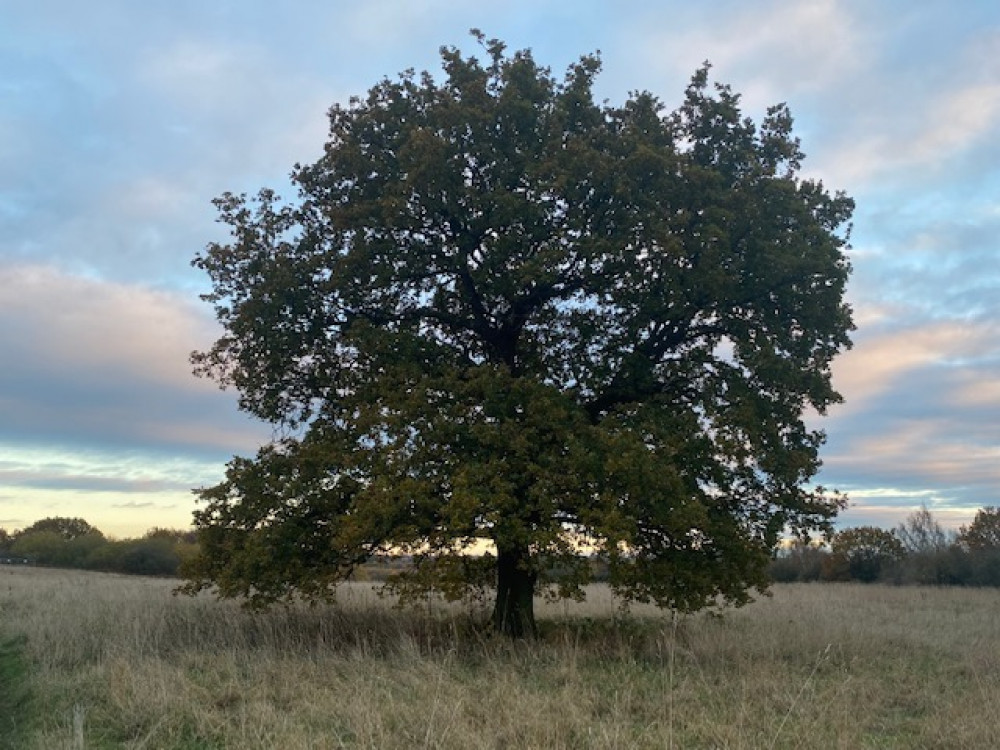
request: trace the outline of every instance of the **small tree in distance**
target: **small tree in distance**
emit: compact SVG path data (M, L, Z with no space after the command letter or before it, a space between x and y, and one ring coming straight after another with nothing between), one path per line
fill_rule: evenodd
M66 541L89 535L96 535L103 538L103 534L82 518L60 517L49 517L38 521L18 532L18 536L42 532L51 532Z
M828 568L835 571L841 569L849 575L847 577L866 582L871 582L877 580L887 565L897 562L905 556L904 546L893 532L872 526L862 526L842 530L831 538L831 556L828 563ZM830 579L835 579L839 576L831 575Z
M907 553L911 555L920 554L928 555L943 552L951 546L954 536L944 529L924 504L920 509L910 514L905 521L895 529L895 536L899 539Z
M729 87L708 85L708 66L696 72L680 108L669 114L652 94L636 93L622 106L597 105L591 93L599 58L584 56L558 81L525 50L507 56L504 44L478 35L486 61L443 48L444 82L409 72L330 112L330 137L320 161L294 169L300 199L287 205L266 189L253 200L227 194L216 202L233 240L211 246L193 262L212 279L211 301L225 332L210 350L194 354L195 370L239 391L241 407L285 433L253 458L234 458L222 483L199 491L204 506L194 514L202 553L187 568L189 593L208 587L261 606L288 597L322 598L371 555L404 551L415 564L389 581L404 596L437 589L451 598L494 590L493 625L510 636L534 634L533 598L549 568L559 568L557 596L580 596L593 571L587 554L597 551L607 561L609 584L624 598L692 611L718 600L745 603L750 588L766 588L769 554L783 530L827 529L843 498L805 485L818 469L823 434L804 425L803 414L840 401L830 382L830 360L848 344L852 318L843 298L849 267L843 251L853 201L797 176L801 154L786 107L772 107L759 126L743 116Z
M971 551L994 550L1000 550L1000 508L988 506L978 510L972 523L968 526L961 527L958 537L958 542L966 549Z
M913 512L893 531L902 544L906 553L905 558L895 571L896 579L900 582L939 585L954 582L961 566L954 546L955 534L944 529L926 506L922 505L920 509Z

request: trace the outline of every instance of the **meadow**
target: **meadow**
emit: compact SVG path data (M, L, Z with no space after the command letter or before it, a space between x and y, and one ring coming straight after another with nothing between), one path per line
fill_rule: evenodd
M682 617L639 606L623 613L605 588L593 587L585 603L539 603L542 637L534 643L510 643L478 628L476 611L432 601L419 610L398 610L362 582L341 587L338 605L246 612L231 602L172 596L175 580L0 565L0 747L23 749L94 748L676 748L980 748L1000 746L1000 591L993 589L899 587L855 584L785 584L745 608Z

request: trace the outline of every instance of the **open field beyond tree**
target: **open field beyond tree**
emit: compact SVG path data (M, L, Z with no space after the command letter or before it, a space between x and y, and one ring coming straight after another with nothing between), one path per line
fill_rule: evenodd
M684 617L638 607L623 615L604 588L591 588L585 604L539 604L541 636L537 642L513 642L486 634L474 624L487 614L433 602L420 611L394 609L363 583L344 585L338 606L249 613L230 602L171 596L175 581L34 568L1 568L0 573L0 748L522 748L995 747L1000 742L1000 592L994 589L925 588L848 584L776 585L773 595L742 609Z

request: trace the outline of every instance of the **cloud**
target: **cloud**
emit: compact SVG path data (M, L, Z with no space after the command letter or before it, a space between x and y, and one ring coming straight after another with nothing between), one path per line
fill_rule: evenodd
M734 2L655 6L641 3L629 27L630 44L623 52L638 59L631 69L647 70L687 77L706 59L711 62L719 79L732 84L750 110L760 110L773 103L825 90L840 79L854 75L868 64L871 47L865 25L851 4L829 0L812 0L792 4L772 0L753 4Z
M950 363L970 360L989 350L993 343L993 331L987 327L964 324L957 321L944 321L924 325L904 326L859 335L854 347L836 359L833 366L835 387L845 396L846 405L838 408L854 412L871 408L871 401L895 391L902 379L921 369L946 366ZM873 315L886 315L883 310Z
M24 528L43 518L58 516L83 518L107 535L131 537L140 536L153 527L190 528L192 521L192 513L197 506L195 497L189 492L159 492L134 500L123 500L121 493L106 493L97 491L67 489L55 492L46 489L30 488L18 488L16 502L3 508L10 520L0 523L6 529Z
M116 477L77 475L46 475L33 472L0 471L0 481L8 486L58 491L68 489L84 491L97 491L107 493L137 493L142 494L176 490L185 491L190 489L189 482L177 481L169 482L151 479L143 480L132 480Z
M848 509L841 513L837 522L838 528L849 528L859 526L875 526L883 528L894 528L905 522L908 517L925 506L930 510L934 518L943 528L956 532L961 526L969 524L975 516L976 509L969 509L935 506L933 497L908 498L904 495L899 495L901 505L886 505L887 496L878 498L878 504L871 504L863 502L852 502ZM913 499L920 499L926 501L913 505Z
M2 349L13 354L5 367L69 375L69 368L75 369L74 378L93 371L104 377L127 379L133 377L187 390L204 389L205 385L191 377L186 353L210 340L212 328L205 315L177 293L71 275L50 266L3 264L0 268L0 313L8 324L2 333Z
M866 193L883 182L899 189L932 184L943 177L959 182L983 162L967 162L975 148L998 152L997 134L1000 127L1000 64L995 53L1000 36L992 13L977 5L958 15L945 4L868 3L857 0L805 0L795 3L770 0L751 4L731 2L652 6L637 4L626 34L629 75L641 70L645 88L662 92L665 78L671 89L706 59L712 62L715 76L742 94L746 111L760 114L766 106L779 101L789 102L808 156L805 171L853 194Z
M978 409L987 408L1000 412L1000 367L995 367L988 371L974 371L964 372L959 375L959 383L957 387L950 395L949 401L952 406L959 409Z
M144 11L124 3L81 12L73 3L44 2L4 17L13 49L4 63L4 80L15 80L17 89L0 110L0 216L6 219L0 254L30 262L43 258L73 270L125 281L157 279L164 283L194 286L197 274L188 267L188 260L209 241L220 239L210 200L224 191L253 191L266 184L284 191L292 164L319 156L326 136L326 110L335 98L335 83L274 46L274 37L248 23L259 10L195 13L182 5ZM276 31L289 31L295 23L286 11L273 11Z
M387 43L410 46L414 39L425 38L423 32L430 31L439 26L442 17L454 16L462 11L462 3L455 0L371 0L363 4L350 4L343 15L336 20L345 25L351 35L366 45L382 46Z
M918 419L898 421L889 424L883 433L870 435L854 442L856 452L849 456L853 469L860 475L867 471L872 474L895 475L900 487L923 488L927 486L961 488L976 486L984 488L1000 487L1000 447L982 443L975 434L964 434L956 429L957 425L947 420L922 417ZM833 467L845 457L834 455L828 461Z
M955 159L982 141L994 138L1000 129L1000 83L973 82L956 89L947 89L935 92L910 106L905 112L883 111L885 120L874 127L866 127L865 133L855 132L838 149L826 155L823 170L835 184L859 184L878 179L907 180L920 171L919 179L926 181L930 171L944 170L955 165Z
M222 467L220 462L196 455L186 456L140 449L126 451L95 448L60 448L50 445L33 447L0 443L0 482L2 486L56 491L73 490L95 491L105 494L154 494L180 491L187 492L196 484L204 485L216 483L221 477Z
M6 323L0 331L0 350L5 354L0 376L0 439L28 438L50 444L81 443L208 451L217 455L259 444L267 431L236 414L233 395L219 392L214 384L191 376L188 355L192 349L208 347L217 331L206 312L179 293L76 276L49 266L30 266L0 263L0 316Z
M923 130L910 146L910 159L920 163L933 162L948 158L954 152L967 148L978 140L995 134L1000 124L1000 83L975 83L956 91L945 91L927 108L935 115L925 123Z
M137 536L154 526L188 527L197 503L192 488L212 485L221 480L224 468L221 461L212 457L137 449L129 450L96 448L92 445L61 448L50 445L30 446L0 442L0 485L6 492L0 500L0 506L11 518L0 526L22 528L46 516L80 516L106 533Z
M179 34L144 57L136 74L136 86L153 92L168 119L159 127L166 127L187 158L201 169L244 181L254 176L284 176L295 162L320 156L327 129L326 113L335 94L330 83L291 66L262 43L251 40L238 41Z
M176 507L176 504L162 505L151 502L136 502L133 501L129 502L112 504L112 507L118 509L149 509L153 508L160 509L171 509Z
M893 488L880 488L857 489L852 492L852 497L856 500L862 499L866 500L870 499L887 500L901 500L908 503L916 499L925 500L935 497L936 493L932 490L904 490Z
M926 388L906 383L894 389L892 401L876 405L867 413L854 418L847 424L832 419L829 426L830 440L823 453L824 466L819 477L824 485L837 487L853 498L883 505L912 504L914 498L927 498L936 505L972 509L996 503L1000 479L1000 449L996 445L994 428L998 416L997 411L971 415L966 411L945 413L939 401L930 396Z
M930 320L950 320L959 324L993 325L1000 317L1000 297L995 293L1000 281L1000 219L990 198L1000 189L1000 181L970 173L967 186L952 190L946 198L936 193L922 194L893 205L865 204L857 220L856 229L868 238L860 251L852 254L855 270L850 291L860 310L872 306L892 310L898 319L921 323Z
M912 196L922 190L938 192L946 185L957 188L985 169L984 157L1000 153L996 136L1000 129L1000 63L995 53L1000 37L994 16L982 5L969 6L968 13L956 14L946 5L897 4L871 7L866 14L880 14L877 30L867 41L871 49L867 64L856 74L847 75L824 93L825 101L815 101L816 113L827 113L826 125L816 120L822 140L817 160L810 165L830 183L849 187L852 192L872 192L879 186ZM844 109L851 111L851 117L839 116Z
M930 505L962 511L962 522L979 506L996 503L1000 484L1000 449L997 445L995 426L1000 420L1000 388L995 377L1000 359L1000 340L997 323L985 318L924 320L905 307L888 304L871 309L855 349L841 356L834 364L834 385L846 396L846 404L834 408L822 425L830 438L822 453L824 465L819 478L825 485L838 487L866 505L911 506L915 498L926 499Z

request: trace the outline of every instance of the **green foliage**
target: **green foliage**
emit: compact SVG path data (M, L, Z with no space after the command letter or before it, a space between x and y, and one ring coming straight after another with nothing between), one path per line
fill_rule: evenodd
M958 541L965 549L978 551L987 550L1000 550L1000 508L988 506L980 509L977 513L972 523L967 527L963 526L960 530L958 537Z
M66 567L86 567L85 561L94 551L107 542L100 531L81 518L51 517L38 521L24 529L10 535L6 546L10 556L27 559L36 564Z
M322 598L373 554L411 553L415 565L392 580L403 593L436 589L453 598L496 588L495 623L512 634L532 631L531 595L546 568L559 569L558 594L574 597L592 573L586 552L601 554L613 589L629 599L690 611L721 600L742 604L750 587L766 587L769 554L783 529L827 528L843 499L805 486L818 469L822 433L807 428L801 416L840 400L830 383L830 360L850 342L851 314L843 299L849 266L843 252L853 201L797 176L801 154L786 107L772 107L759 125L741 115L738 95L697 71L680 108L669 114L652 94L636 93L621 108L593 102L599 58L584 56L559 81L525 50L507 56L503 43L476 35L488 54L485 64L450 47L442 50L444 81L408 72L330 110L330 138L322 159L293 171L300 199L288 205L267 189L254 199L226 194L215 202L233 240L211 246L193 262L211 278L210 301L226 331L210 350L193 355L195 370L239 391L241 408L283 430L285 437L229 464L225 482L200 492L204 507L194 515L203 554L186 567L191 593L207 587L263 605L287 597ZM485 541L493 552L475 561L466 556Z
M851 578L866 582L876 581L886 566L903 558L905 553L903 545L893 532L870 526L863 526L840 531L831 539L832 565L835 569L845 560Z
M958 561L962 564L958 573L965 574L958 578L957 582L983 586L1000 586L1000 547L985 547L965 552Z
M82 518L56 517L50 517L38 521L21 531L20 535L44 532L50 532L56 534L66 540L70 540L87 535L100 535L100 532Z
M126 573L144 575L174 575L178 570L180 559L176 552L173 542L167 539L148 539L129 543L127 548L121 554L119 560L119 570Z
M142 538L149 540L160 539L167 540L174 544L196 544L197 532L192 529L175 529L159 527L152 527Z
M94 528L91 532L71 538L67 538L56 531L51 530L31 531L27 530L18 534L11 546L11 552L14 556L25 558L37 564L64 567L86 567L85 561L94 551L107 543L102 534Z
M152 529L139 539L108 540L100 531L81 519L45 519L11 536L5 554L43 566L90 569L129 574L175 576L183 562L197 556L198 547L193 530Z
M172 540L158 537L152 539L148 538L113 541L105 545L89 558L85 567L98 570L136 575L176 575L180 566L181 558L176 545Z
M64 545L66 541L55 532L49 531L22 533L17 535L11 544L11 553L19 557L27 558L34 562L44 564L59 555L59 551Z
M970 527L963 527L958 535L943 529L926 507L913 513L892 532L866 527L845 530L833 538L832 550L796 543L779 551L772 562L769 573L773 580L783 582L818 580L837 581L857 580L870 581L877 579L898 584L1000 586L1000 511L991 507L980 509Z

